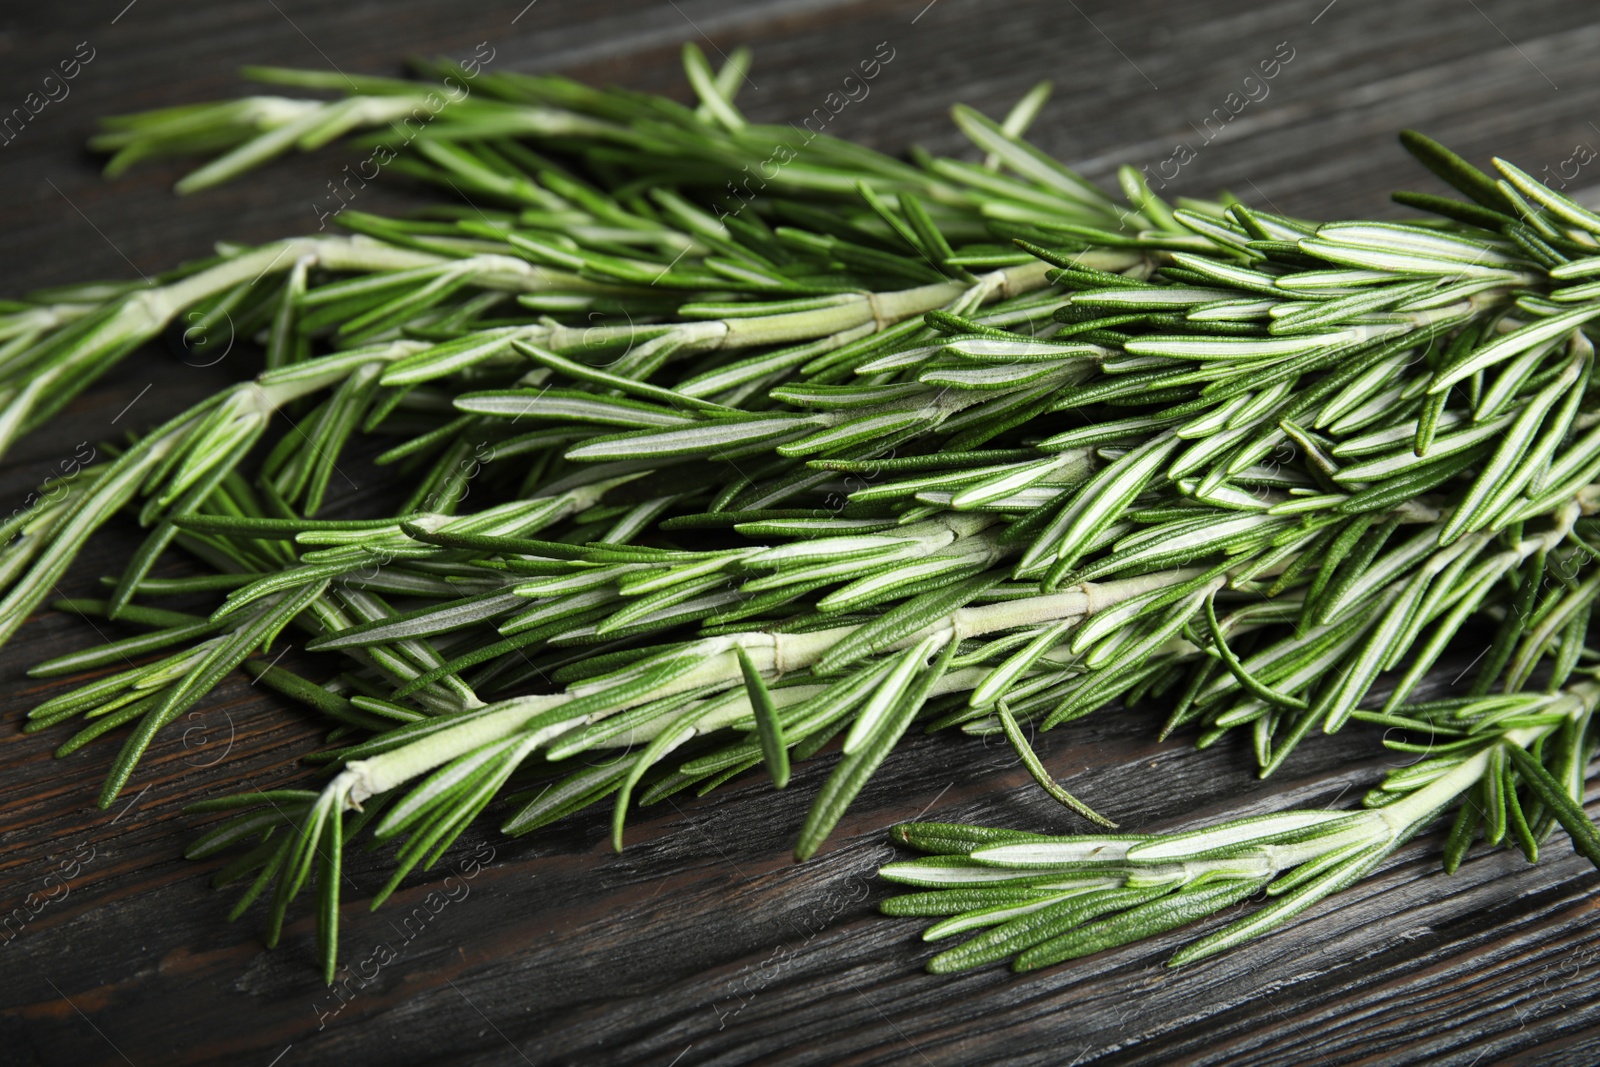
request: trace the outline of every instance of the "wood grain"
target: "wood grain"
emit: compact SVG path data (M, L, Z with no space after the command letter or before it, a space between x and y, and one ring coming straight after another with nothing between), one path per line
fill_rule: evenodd
M212 867L178 858L204 820L180 814L184 802L231 789L299 782L316 727L238 677L156 745L120 806L102 813L91 802L113 753L103 745L52 761L60 732L23 736L16 727L30 703L62 686L26 680L26 664L98 640L83 621L45 612L0 653L0 915L38 891L63 856L92 854L65 894L0 945L0 1064L733 1064L737 1063L1590 1064L1600 1060L1600 923L1594 870L1561 843L1533 868L1509 852L1476 850L1453 878L1438 871L1436 835L1412 842L1372 877L1276 935L1178 973L1161 963L1192 930L1018 978L999 966L956 977L927 976L916 922L876 917L888 823L921 815L1068 832L1076 825L1033 787L1008 749L957 737L920 737L891 756L817 860L794 865L788 849L832 755L802 765L782 795L751 774L713 797L647 809L630 826L627 852L610 852L604 811L571 818L529 840L505 841L481 826L376 914L364 906L384 874L378 856L349 862L342 1001L316 980L309 915L298 915L277 952L263 950L257 914L230 926L206 881ZM315 228L314 202L348 159L338 149L290 160L189 201L168 193L181 167L153 164L106 184L80 146L98 115L233 94L239 63L276 63L390 74L407 52L463 56L487 40L497 69L552 71L686 97L676 50L693 38L713 53L748 43L758 60L740 103L758 120L785 122L810 112L856 61L887 40L896 54L866 99L845 110L830 130L897 152L913 142L956 152L945 109L958 99L998 116L1038 78L1052 78L1058 94L1033 131L1042 146L1104 181L1121 162L1154 167L1184 141L1198 151L1168 191L1207 194L1220 187L1288 213L1394 215L1391 187L1437 188L1399 152L1393 132L1415 125L1481 162L1498 152L1536 174L1600 139L1600 86L1592 76L1600 18L1581 4L1496 0L1189 3L765 0L464 5L425 0L353 4L96 0L93 5L7 5L0 18L0 115L85 40L96 52L63 100L51 104L0 150L0 292L163 269L221 239L256 241ZM1308 742L1271 782L1255 780L1245 751L1153 742L1160 709L1102 713L1041 737L1040 755L1073 792L1133 829L1168 829L1219 815L1354 800L1383 770L1376 736L1358 728ZM11 506L76 447L152 423L255 367L244 345L215 367L193 367L172 344L140 352L0 464L0 497ZM1270 88L1211 143L1195 126L1285 41L1293 53ZM85 593L132 542L129 528L106 533L62 588ZM415 195L398 183L362 191L364 210L392 210ZM375 473L356 470L350 494L379 491ZM1478 650L1463 643L1450 679ZM363 969L382 944L395 959Z

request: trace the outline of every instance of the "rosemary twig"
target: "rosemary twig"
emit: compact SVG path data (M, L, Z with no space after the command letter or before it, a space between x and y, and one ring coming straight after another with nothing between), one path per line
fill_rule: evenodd
M906 824L894 829L895 838L933 856L883 867L884 878L923 890L883 901L886 915L943 917L923 934L929 942L964 933L977 935L931 958L932 972L958 971L1009 957L1018 971L1035 969L1158 934L1231 908L1262 891L1267 903L1179 950L1168 962L1172 967L1204 959L1268 932L1372 871L1395 850L1469 793L1492 806L1474 809L1495 844L1513 820L1531 862L1549 822L1561 822L1579 852L1600 864L1600 839L1574 793L1570 767L1584 764L1593 745L1584 739L1600 690L1589 678L1560 694L1487 697L1414 708L1421 721L1465 734L1449 751L1390 773L1360 812L1308 810L1237 819L1182 833L1117 837L1052 837L945 824ZM1544 805L1545 819L1536 833L1522 814L1532 802ZM1451 846L1464 852L1472 831Z

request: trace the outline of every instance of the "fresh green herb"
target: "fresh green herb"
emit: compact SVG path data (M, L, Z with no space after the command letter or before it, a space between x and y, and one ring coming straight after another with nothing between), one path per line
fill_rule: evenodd
M1045 94L1036 90L1001 124L959 107L955 119L986 160L894 160L842 141L747 123L732 100L744 54L715 74L692 47L685 56L700 108L548 78L478 72L472 99L448 107L396 157L396 169L483 200L393 220L346 210L335 219L358 235L280 242L179 271L151 290L107 285L41 295L0 315L1 446L181 313L228 314L263 333L268 369L66 479L6 524L0 566L0 638L37 609L93 530L128 509L151 531L105 601L76 608L150 631L39 666L48 675L161 650L164 655L54 697L32 710L29 729L84 718L65 750L131 727L101 801L110 804L158 733L238 664L337 727L343 747L314 754L335 769L320 791L203 804L236 812L190 851L249 847L227 874L248 882L239 911L271 887L270 941L299 891L314 883L324 966L335 967L340 850L362 836L397 845L389 895L413 869L430 867L490 804L513 835L610 798L617 847L630 809L764 765L775 783L835 739L843 754L799 831L796 853L809 857L911 727L1006 735L1041 786L1090 821L1110 823L1053 781L1026 736L1117 702L1179 693L1168 729L1194 724L1202 746L1243 727L1266 775L1309 733L1364 719L1431 733L1437 754L1387 779L1366 813L1292 812L1181 835L1047 838L951 827L901 828L936 855L884 873L928 888L889 910L949 916L929 937L987 929L933 962L942 971L1010 957L1036 967L1195 921L1265 889L1279 900L1179 956L1194 959L1264 931L1362 875L1459 797L1471 796L1446 855L1455 863L1478 832L1533 852L1555 821L1590 855L1599 836L1578 807L1596 689L1587 626L1600 590L1600 420L1594 413L1592 326L1600 310L1600 218L1501 160L1494 179L1419 136L1407 146L1482 207L1410 200L1439 219L1309 224L1221 202L1166 205L1128 171L1120 204L1021 139ZM369 78L341 101L258 98L109 120L112 172L144 156L229 150L179 183L193 192L271 159L410 112L421 83ZM347 516L338 462L373 437L411 493L391 514ZM1462 628L1486 624L1496 633L1464 699L1407 703ZM323 685L261 660L291 626L336 665ZM218 572L217 578L152 579L152 567L177 546ZM210 617L163 612L149 598L220 593ZM265 69L266 81L343 91L343 79ZM1381 711L1369 698L1398 671Z

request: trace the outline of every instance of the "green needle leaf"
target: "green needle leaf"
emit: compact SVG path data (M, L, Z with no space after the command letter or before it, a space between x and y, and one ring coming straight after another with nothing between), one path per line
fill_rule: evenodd
M1254 677L1229 647L1215 612L1214 597L1207 596L1204 602L1206 618L1213 642L1212 646L1230 672L1254 696L1275 706L1302 711L1310 707L1306 701L1277 691L1264 684Z
M1006 704L1002 701L998 708L997 715L1008 739L1032 777L1053 798L1090 821L1107 829L1115 829L1117 824L1096 812L1059 785L1041 763Z
M784 737L783 724L762 676L742 646L734 646L737 655L754 715L764 760L775 788L782 789L787 786L790 774L788 753Z

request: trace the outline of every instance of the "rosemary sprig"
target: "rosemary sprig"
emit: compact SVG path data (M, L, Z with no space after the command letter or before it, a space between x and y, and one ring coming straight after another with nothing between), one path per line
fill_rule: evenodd
M1449 740L1429 746L1437 754L1390 773L1360 811L1302 810L1231 820L1178 834L1058 837L948 824L905 824L892 831L897 840L931 855L882 867L882 877L921 890L881 902L887 915L942 917L923 934L927 942L967 933L973 937L930 958L929 971L950 973L1009 958L1017 971L1032 970L1166 932L1232 908L1248 898L1264 893L1264 905L1189 944L1171 956L1170 967L1195 962L1263 935L1365 876L1450 807L1461 805L1446 848L1445 867L1452 872L1474 839L1517 844L1531 863L1555 823L1563 826L1577 851L1600 865L1600 836L1582 808L1582 771L1594 746L1587 732L1600 689L1591 675L1560 692L1453 699L1399 708L1408 724ZM1385 741L1404 751L1428 751L1404 741Z

